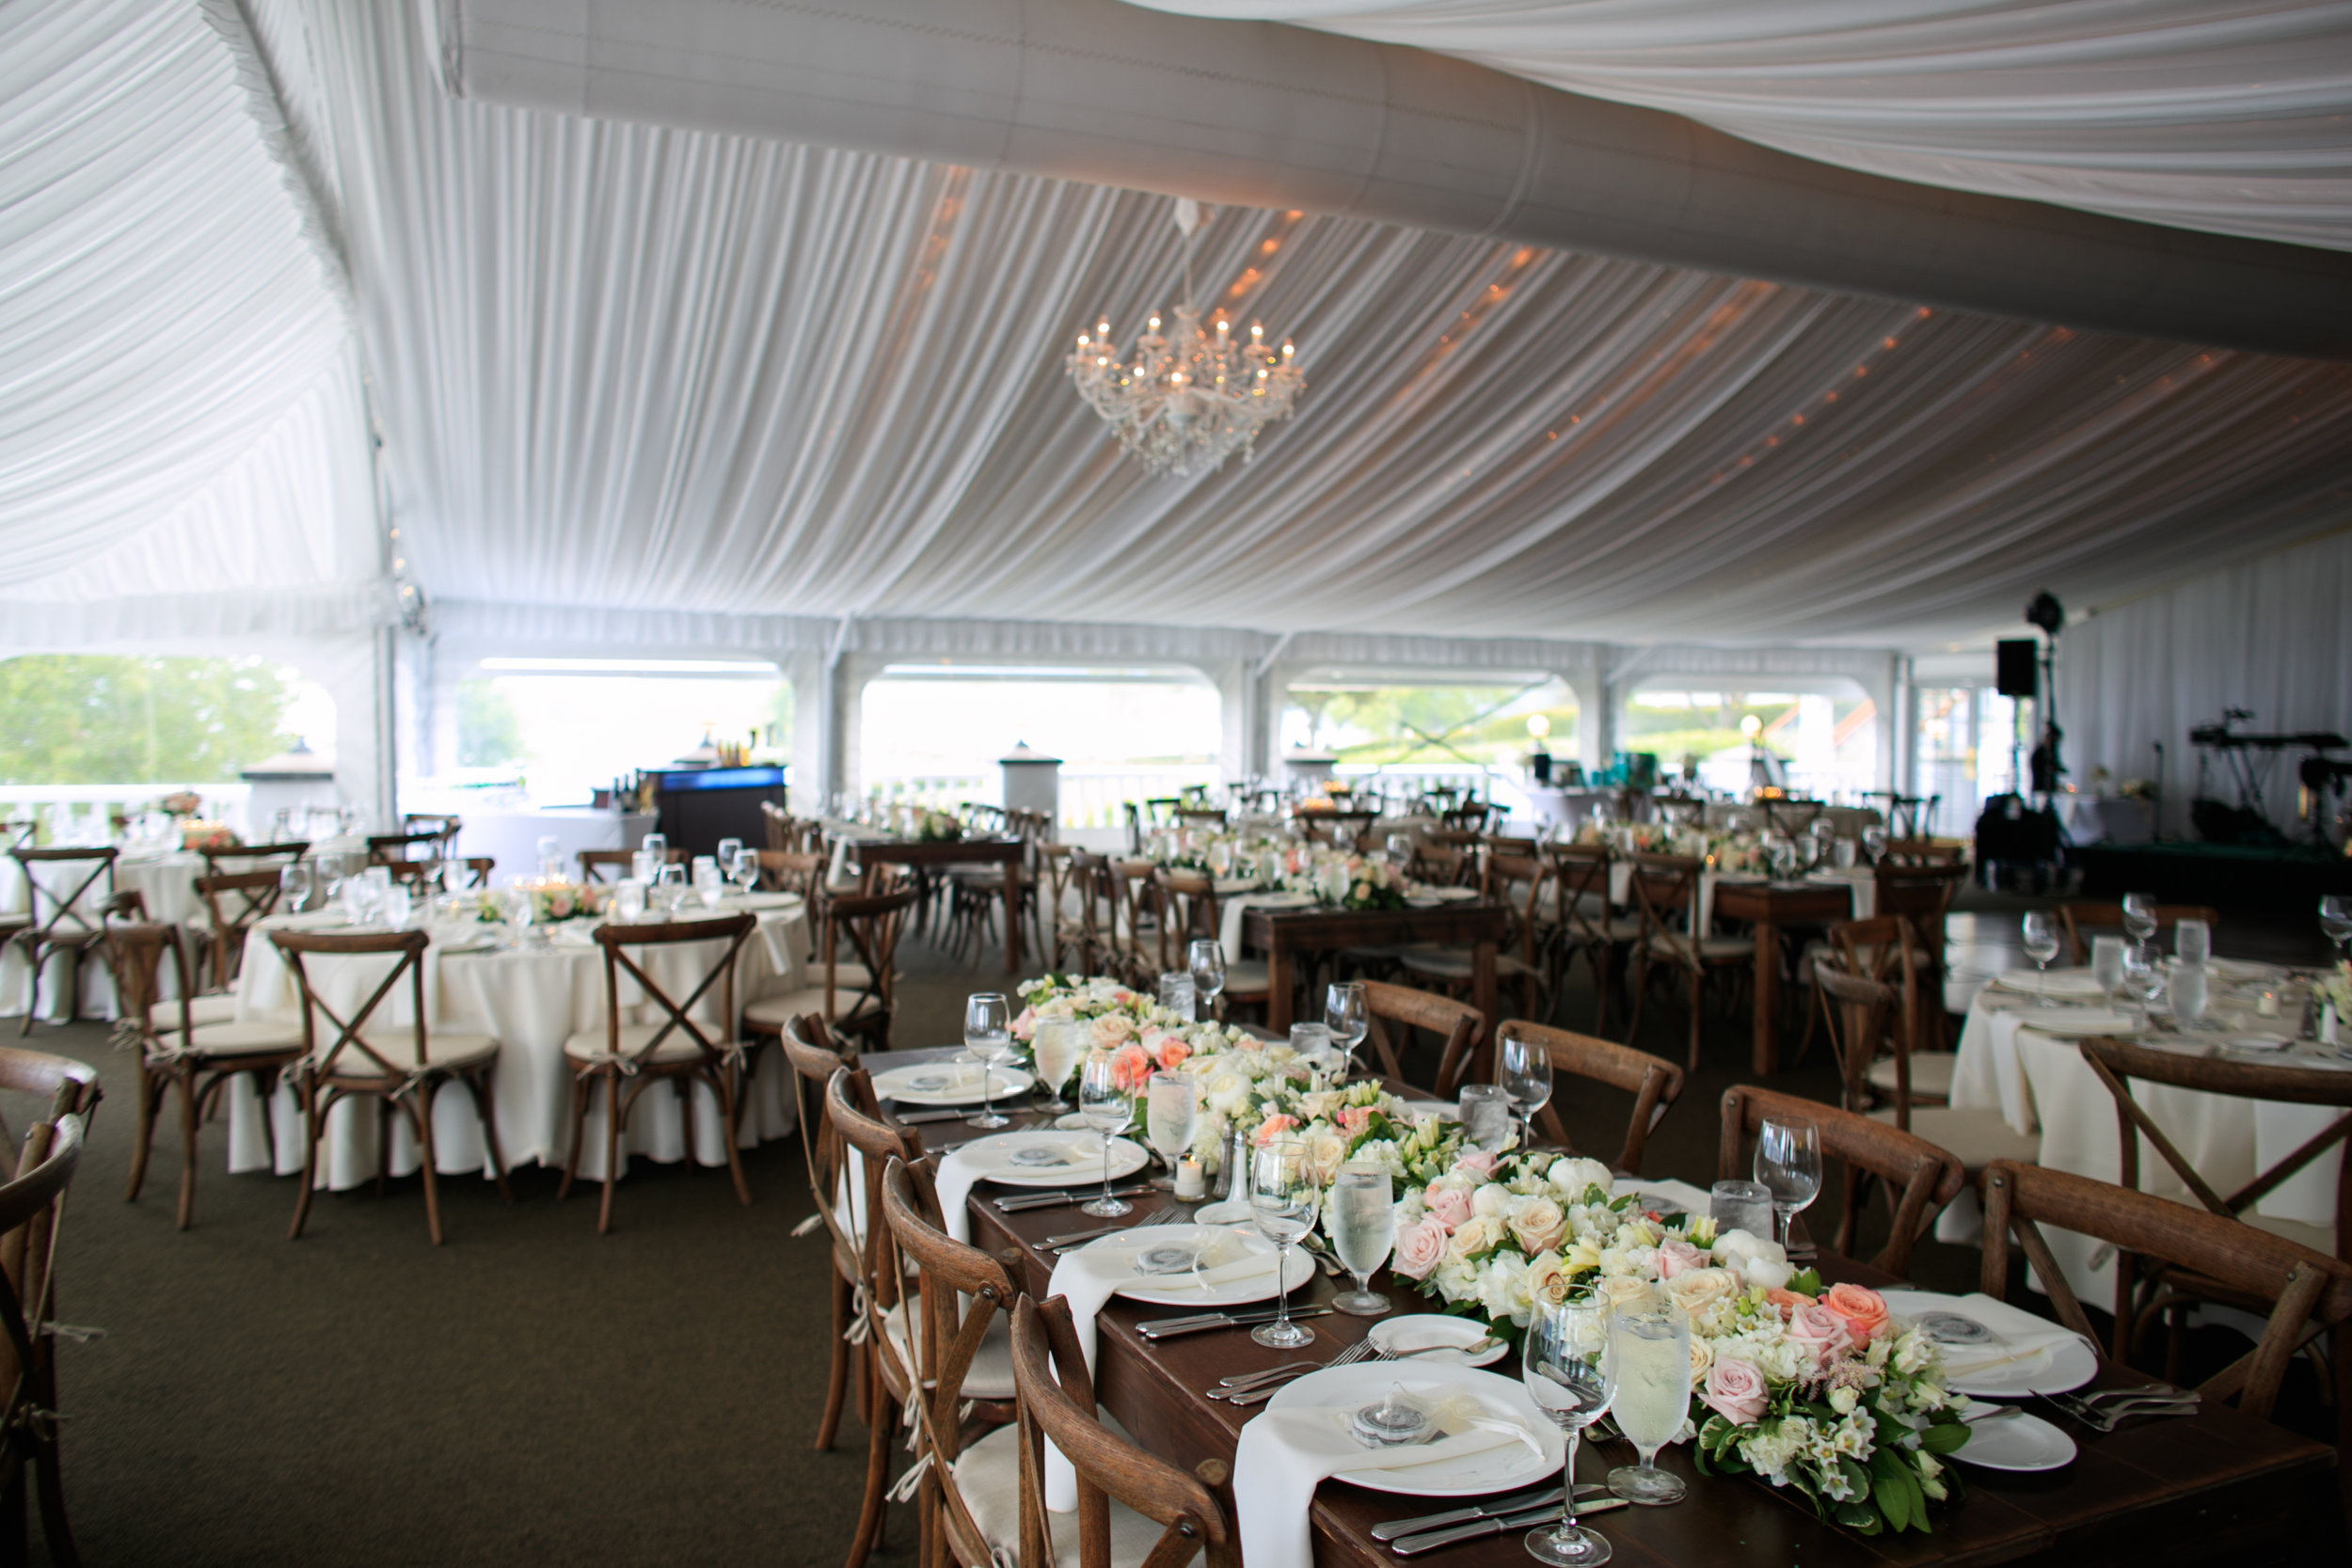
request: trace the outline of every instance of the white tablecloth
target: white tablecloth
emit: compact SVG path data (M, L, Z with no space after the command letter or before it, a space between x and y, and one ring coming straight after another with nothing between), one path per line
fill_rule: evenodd
M151 920L201 929L209 926L209 915L193 884L206 871L203 856L177 850L164 855L117 859L111 885L116 892L139 892ZM11 943L0 957L0 1014L20 1015L28 1006L29 966L21 948ZM112 1018L116 1009L112 982L103 963L94 956L79 967L80 1011L84 1017ZM0 860L0 912L31 913L31 891L22 869L13 860ZM61 895L77 885L89 870L87 864L65 863L36 864L43 887ZM66 960L53 958L44 977L49 987L40 1016L56 1022L66 1018L65 998L57 984L68 972ZM74 905L92 926L98 924L106 884L103 876ZM162 980L167 990L171 980L167 972Z
M1696 906L1692 929L1703 935L1712 933L1713 905L1716 889L1724 881L1757 883L1767 879L1750 873L1724 873L1703 870L1699 873L1694 895ZM1616 909L1634 911L1632 878L1636 863L1623 857L1613 859L1610 867L1610 901ZM1814 879L1841 883L1849 889L1853 908L1853 918L1867 918L1875 909L1875 884L1872 880L1845 879L1833 873Z
M2016 1132L2041 1138L2037 1164L2106 1181L2117 1181L2122 1171L2115 1101L2082 1058L2075 1041L2036 1030L2033 999L1987 987L1969 1007L1958 1050L1951 1102L1956 1108L1996 1110ZM2258 1101L2135 1081L2135 1097L2209 1185L2226 1196L2331 1123L2340 1113L2330 1107ZM2340 1146L2257 1203L2255 1214L2333 1229ZM2095 1244L2078 1235L2050 1230L2052 1250L2078 1295L2101 1307L2112 1302L2112 1266L2091 1267ZM2140 1190L2191 1203L2195 1199L2144 1137L2140 1148ZM1939 1238L1967 1243L1980 1235L1980 1213L1971 1200L1955 1203L1939 1223Z
M569 1152L573 1071L562 1050L571 1034L601 1026L605 1015L602 957L584 922L556 927L548 946L494 952L426 951L426 1004L440 1028L492 1034L501 1044L493 1090L502 1152L510 1166L534 1162L560 1166ZM738 958L736 1006L807 985L805 908L797 900L758 911L758 927ZM298 1104L289 1088L276 1089L270 1120L277 1135L273 1148L250 1078L239 1078L231 1089L229 1169L299 1172L304 1155ZM280 952L266 940L266 929L288 923L275 916L249 936L238 992L240 1017L298 1017L298 990ZM373 1180L376 1167L376 1123L369 1108L348 1102L333 1111L322 1153L321 1184L340 1189ZM688 1153L685 1114L674 1085L651 1087L631 1110L624 1150L673 1163ZM469 1094L455 1087L437 1099L435 1131L438 1169L488 1173L487 1148ZM743 1147L796 1130L790 1069L771 1053L758 1064L739 1139ZM390 967L390 958L311 958L307 964L325 999L348 1018ZM720 948L717 942L640 951L636 957L675 999L690 993ZM726 1163L717 1098L698 1085L693 1088L693 1157L708 1166ZM585 1180L603 1180L603 1108L600 1096L587 1117L579 1174ZM420 1164L414 1136L397 1117L391 1171L405 1175ZM630 1006L628 1022L660 1022L659 1006ZM405 979L390 1021L405 1023L411 1018ZM715 1017L715 987L695 1016ZM623 997L643 996L624 971Z

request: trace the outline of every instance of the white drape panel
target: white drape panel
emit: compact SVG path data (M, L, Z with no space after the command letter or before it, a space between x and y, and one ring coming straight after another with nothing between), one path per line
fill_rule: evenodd
M392 8L275 4L259 8L309 146L324 150L355 279L396 508L429 594L513 603L762 616L1103 623L1584 640L1837 641L1882 648L1978 635L2046 583L2084 602L2169 580L2212 557L2307 532L2352 467L2352 371L1989 322L1666 269L1270 213L1222 213L1202 238L1201 291L1300 339L1310 387L1300 416L1266 437L1257 464L1188 484L1149 481L1118 454L1058 371L1071 334L1107 309L1123 336L1179 292L1168 202L1130 193L449 101L408 18Z
M325 284L223 47L192 7L133 0L0 8L0 591L87 570L77 582L37 590L43 598L232 589L337 577L332 521L312 507L335 466L366 456L343 356L348 323ZM139 531L168 519L171 525L143 543Z
M1284 22L1454 55L1569 91L1679 113L1737 136L1825 162L1924 183L2058 203L2152 222L2343 248L2352 247L2352 145L2344 129L2352 106L2352 8L2328 0L1823 0L1801 6L1738 0L1133 0L1149 8L1202 16Z
M2238 728L2260 732L2328 730L2352 736L2352 534L2339 533L2234 566L2204 573L2177 587L2115 607L2066 628L2060 639L2057 694L2068 764L2077 781L2101 765L2120 778L2153 776L2155 741L2166 747L2165 827L2185 832L2197 759L2187 738L2191 727L2219 721L2225 707L2249 708L2257 717ZM2273 821L2284 821L2294 807L2296 753L2289 753L2279 768L2268 805ZM2234 801L2235 788L2217 773L2216 792Z

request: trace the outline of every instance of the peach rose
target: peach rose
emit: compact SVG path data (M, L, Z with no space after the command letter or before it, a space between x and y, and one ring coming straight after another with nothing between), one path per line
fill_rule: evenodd
M1814 1374L1823 1371L1852 1342L1843 1321L1837 1314L1818 1304L1808 1303L1790 1311L1787 1331L1788 1338L1810 1354Z
M1430 1213L1437 1217L1448 1231L1457 1228L1471 1217L1471 1200L1468 1192L1457 1189L1445 1189L1427 1193L1426 1201Z
M1296 1118L1279 1113L1267 1116L1260 1125L1253 1141L1261 1147L1270 1144L1274 1139L1294 1130L1298 1124Z
M1133 1020L1120 1015L1113 1014L1100 1017L1092 1021L1091 1029L1093 1043L1097 1049L1112 1049L1136 1038L1137 1031Z
M1771 1288L1765 1293L1766 1303L1781 1309L1784 1320L1797 1309L1815 1305L1813 1298L1801 1293L1779 1288Z
M1396 1232L1391 1265L1397 1273L1416 1280L1424 1279L1444 1258L1448 1237L1446 1227L1432 1213L1416 1224L1403 1227Z
M1856 1285L1841 1283L1832 1287L1822 1299L1821 1305L1842 1320L1849 1334L1857 1345L1865 1345L1889 1328L1889 1312L1885 1302L1877 1292Z
M1759 1419L1769 1407L1769 1392L1764 1377L1751 1362L1737 1358L1727 1357L1716 1360L1708 1371L1700 1397L1704 1403L1737 1425L1748 1425Z
M1708 1255L1691 1243L1677 1239L1661 1242L1656 1250L1659 1278L1669 1281L1688 1271L1708 1266L1710 1260Z
M1508 1227L1512 1236L1530 1256L1549 1250L1559 1243L1566 1231L1565 1216L1559 1205L1547 1198L1537 1197L1522 1201L1509 1217Z
M1342 1110L1338 1117L1339 1123L1352 1137L1360 1136L1368 1128L1373 1113L1371 1107L1356 1106Z
M1664 1287L1669 1298L1688 1315L1695 1315L1733 1296L1739 1289L1737 1278L1730 1271L1711 1266L1683 1271Z
M1163 1070L1172 1070L1182 1066L1191 1055L1191 1048L1182 1039L1173 1036L1164 1036L1158 1042L1155 1054L1158 1065Z
M1131 1093L1140 1092L1147 1088L1152 1069L1151 1055L1138 1045L1130 1044L1120 1048L1113 1057L1115 1082L1121 1090Z

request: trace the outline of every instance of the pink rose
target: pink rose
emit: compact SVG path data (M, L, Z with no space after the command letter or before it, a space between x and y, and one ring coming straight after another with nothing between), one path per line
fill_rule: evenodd
M1780 1309L1784 1318L1789 1313L1800 1307L1814 1305L1814 1297L1780 1288L1770 1288L1765 1292L1766 1302Z
M1261 1146L1269 1145L1274 1139L1299 1126L1295 1117L1278 1113L1267 1116L1260 1125L1254 1142Z
M1339 1116L1340 1125L1352 1136L1359 1136L1368 1128L1373 1113L1370 1107L1359 1106L1343 1109Z
M1033 1037L1037 1018L1034 1006L1025 1006L1023 1012L1015 1019L1010 1026L1011 1033L1016 1038L1026 1041Z
M1173 1036L1164 1036L1155 1043L1154 1053L1160 1069L1164 1070L1172 1070L1181 1066L1191 1055L1191 1048L1183 1040Z
M1450 1232L1467 1223L1471 1214L1471 1201L1469 1192L1457 1189L1444 1189L1427 1195L1427 1206L1431 1214Z
M1878 1293L1863 1287L1843 1283L1831 1287L1820 1304L1842 1321L1849 1334L1857 1345L1866 1345L1890 1327L1887 1305Z
M1764 1378L1752 1363L1735 1356L1717 1359L1709 1370L1700 1396L1704 1403L1737 1425L1750 1424L1760 1418L1769 1406L1769 1394Z
M1670 1240L1661 1243L1656 1250L1659 1277L1662 1280L1671 1280L1687 1271L1708 1266L1711 1260L1710 1256L1685 1241Z
M1130 1094L1141 1092L1147 1087L1152 1069L1150 1055L1138 1045L1129 1044L1119 1049L1114 1055L1114 1079L1119 1088Z
M1455 1163L1455 1168L1471 1174L1483 1181L1491 1177L1497 1168L1498 1163L1496 1156L1484 1150L1472 1149L1461 1155Z
M1790 1310L1787 1337L1811 1355L1813 1374L1819 1375L1852 1342L1843 1320L1827 1307L1809 1303Z
M1416 1280L1425 1278L1444 1258L1448 1240L1447 1227L1433 1212L1416 1224L1403 1227L1396 1234L1391 1266L1397 1273Z

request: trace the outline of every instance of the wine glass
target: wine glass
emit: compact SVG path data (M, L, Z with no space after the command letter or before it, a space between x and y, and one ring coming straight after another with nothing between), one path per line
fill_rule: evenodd
M1048 1114L1060 1115L1073 1108L1061 1099L1061 1089L1077 1064L1079 1053L1079 1032L1074 1020L1049 1019L1037 1022L1032 1038L1032 1055L1039 1081L1053 1097L1039 1108Z
M1414 858L1414 843L1409 835L1400 832L1386 835L1384 846L1387 858L1401 878L1409 873Z
M2337 947L2340 963L2352 956L2352 898L2342 895L2325 895L2320 899L2319 919L2324 934Z
M1204 1015L1212 1022L1216 1017L1216 1000L1226 985L1225 962L1220 942L1214 939L1195 939L1187 946L1187 963L1194 981L1197 1015Z
M689 893L688 867L675 863L660 863L649 893L649 902L659 912L674 915Z
M1369 1003L1365 986L1361 981L1334 982L1327 988L1326 1022L1332 1042L1343 1052L1347 1059L1346 1070L1351 1076L1356 1069L1355 1053L1368 1036L1370 1025Z
M1499 1079L1511 1099L1513 1111L1526 1123L1520 1148L1532 1148L1534 1142L1534 1117L1549 1103L1553 1090L1552 1061L1542 1042L1505 1026L1500 1038Z
M1388 1169L1374 1161L1346 1162L1339 1167L1327 1196L1325 1224L1338 1260L1356 1278L1356 1290L1337 1294L1332 1304L1336 1310L1355 1316L1378 1316L1391 1310L1390 1299L1369 1290L1369 1278L1388 1260L1394 1240L1393 1185Z
M2058 921L2051 911L2038 910L2026 912L2021 923L2024 951L2036 962L2038 971L2037 993L2039 1006L2054 1006L2047 992L2046 975L2048 965L2060 949Z
M1639 1308L1619 1307L1611 1321L1611 1351L1615 1365L1615 1386L1612 1415L1619 1431L1638 1450L1640 1465L1613 1468L1607 1481L1613 1494L1638 1505L1661 1506L1682 1501L1688 1489L1679 1476L1655 1468L1655 1453L1679 1431L1689 1412L1692 1372L1690 1320L1668 1303Z
M723 870L731 872L736 863L736 858L745 847L739 838L729 837L719 840L714 850L715 863Z
M2132 942L2125 948L2122 961L2122 982L2124 990L2138 1000L2144 1020L2148 1012L2164 993L2168 985L2168 978L2153 944L2144 941Z
M2159 925L2154 895L2143 893L2127 893L2121 902L2125 931L2137 942L2145 942L2153 937Z
M1818 1196L1823 1176L1818 1126L1808 1119L1791 1118L1766 1118L1761 1125L1753 1167L1753 1177L1772 1193L1777 1241L1785 1247L1788 1244L1794 1216L1811 1204Z
M1523 1540L1527 1553L1541 1562L1584 1568L1610 1561L1613 1548L1605 1537L1577 1522L1575 1465L1581 1430L1609 1411L1615 1390L1615 1364L1611 1345L1608 1300L1585 1291L1557 1304L1536 1303L1522 1342L1522 1380L1535 1402L1565 1433L1563 1515L1559 1526L1531 1531Z
M1189 1073L1165 1070L1152 1072L1147 1084L1146 1128L1149 1142L1171 1171L1190 1148L1197 1124L1198 1109L1193 1077ZM1154 1177L1151 1185L1163 1190L1174 1187L1172 1176Z
M1862 849L1870 863L1876 865L1884 856L1890 839L1884 827L1871 826L1864 829L1861 837Z
M1249 1196L1253 1217L1260 1232L1277 1244L1278 1319L1252 1329L1251 1339L1271 1349L1295 1349L1313 1342L1313 1330L1291 1321L1288 1311L1287 1266L1291 1248L1314 1227L1321 1195L1309 1171L1304 1140L1279 1135L1258 1148L1253 1154Z
M1131 1204L1111 1195L1111 1148L1114 1138L1125 1129L1132 1118L1132 1105L1120 1081L1115 1058L1110 1053L1098 1052L1089 1057L1081 1071L1078 1094L1078 1115L1085 1125L1101 1134L1104 1150L1103 1195L1080 1207L1081 1212L1097 1218L1117 1218L1131 1212Z
M964 1040L968 1055L981 1065L983 1111L965 1118L966 1125L981 1129L995 1129L1009 1125L1009 1119L993 1109L993 1068L1011 1058L1009 1001L1002 993L974 993L968 996L964 1019Z
M279 874L281 899L289 912L302 912L309 909L315 891L315 882L312 867L300 862L295 862L281 867Z
M722 862L729 866L731 879L740 895L747 896L753 893L760 879L761 870L757 850L743 848L737 851L731 862Z

